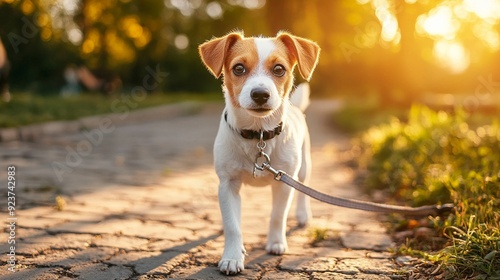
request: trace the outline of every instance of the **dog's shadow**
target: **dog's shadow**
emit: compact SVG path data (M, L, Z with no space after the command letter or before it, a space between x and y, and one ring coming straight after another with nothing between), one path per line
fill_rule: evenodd
M179 256L186 253L195 248L204 244L221 236L221 233L217 233L209 236L173 247L161 250L161 254L140 259L134 261L131 265L135 266L135 272L140 275L161 275L166 276L172 272L176 267L166 267L163 270L161 267L167 265L175 265L175 262L169 263L170 261Z

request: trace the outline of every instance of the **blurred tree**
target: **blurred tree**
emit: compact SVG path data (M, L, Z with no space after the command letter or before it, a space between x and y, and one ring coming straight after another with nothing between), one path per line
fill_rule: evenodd
M492 74L491 68L500 48L500 38L498 30L500 21L500 1L496 0L488 1L472 1L468 0L454 1L394 0L383 0L377 1L369 0L357 1L371 5L381 27L380 38L380 46L386 49L385 53L390 56L373 54L373 56L383 58L378 64L375 73L389 72L394 79L390 80L386 77L379 80L379 86L382 90L381 95L391 102L400 102L402 98L410 101L418 98L424 92L464 93L472 94L474 89L478 84L478 78L487 73ZM396 27L400 36L395 36L393 40L384 37L384 26L392 27ZM392 15L396 21L390 21Z
M388 103L407 104L409 96L417 98L424 91L444 92L473 91L477 86L479 77L496 73L500 70L496 60L500 46L499 24L500 18L500 0L477 1L465 0L450 1L404 0L340 0L336 1L314 0L307 1L297 0L282 1L278 0L112 0L108 1L88 0L5 0L0 3L0 33L12 62L12 83L14 88L37 89L57 89L63 83L62 74L67 65L85 65L95 71L101 70L119 75L128 87L140 85L150 69L158 69L169 74L154 91L203 91L216 89L220 83L208 75L199 60L196 46L213 36L221 36L235 29L244 30L247 35L273 36L281 29L317 41L322 48L320 63L314 76L312 85L316 95L330 95L339 91L353 92L359 95L375 92Z
M478 83L477 79L485 72L492 72L493 58L498 55L499 19L500 1L467 1L384 0L330 1L313 0L309 1L291 0L284 6L282 1L268 0L266 7L266 18L272 31L287 29L302 36L311 38L319 43L322 48L320 63L314 78L315 91L330 95L335 91L354 91L358 95L375 91L386 104L394 104L407 105L413 100L419 99L423 92L470 92Z
M23 1L5 1L0 4L0 16L3 20L0 26L0 35L3 41L8 55L12 65L10 80L13 88L31 89L43 91L57 87L62 81L62 75L58 75L63 71L66 60L78 60L76 49L59 40L58 34L53 32L51 25L51 18L45 5L41 5L38 1L33 1L25 0Z
M145 76L153 69L168 72L168 76L155 90L196 91L214 89L216 81L208 75L199 60L197 49L197 45L215 35L220 36L234 29L244 29L251 32L265 29L265 23L253 9L261 6L246 7L242 1L229 4L223 1L186 0L146 1L118 0L103 1L93 0L63 1L52 0L12 0L0 2L0 18L6 19L0 30L1 35L13 64L12 79L15 88L39 90L48 89L57 89L63 83L62 74L67 65L85 65L95 72L110 72L118 74L130 86L141 85Z

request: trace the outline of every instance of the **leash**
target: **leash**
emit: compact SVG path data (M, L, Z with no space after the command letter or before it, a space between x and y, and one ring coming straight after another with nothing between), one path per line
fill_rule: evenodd
M328 195L315 190L295 180L285 172L281 170L277 170L272 167L270 163L270 156L263 151L266 146L263 137L263 133L261 130L259 142L256 144L259 151L254 162L253 176L255 177L257 170L262 171L267 171L273 174L275 180L280 181L297 190L313 198L331 205L360 210L384 213L396 213L413 216L441 215L445 213L450 212L456 207L453 204L449 203L441 205L429 205L417 207L411 207L385 204L363 201L352 199L342 198Z

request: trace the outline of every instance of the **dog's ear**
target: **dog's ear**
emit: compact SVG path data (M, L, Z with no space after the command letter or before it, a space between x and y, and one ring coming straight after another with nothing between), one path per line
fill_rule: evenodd
M199 53L203 62L210 72L217 78L219 78L222 72L224 63L229 49L234 45L234 43L243 38L243 34L239 32L233 32L223 37L215 38L208 41L204 43L199 46Z
M310 40L298 37L285 32L281 32L277 34L277 39L282 41L292 55L296 60L298 64L299 71L302 77L308 81L309 81L315 68L317 64L319 59L320 47L314 42Z

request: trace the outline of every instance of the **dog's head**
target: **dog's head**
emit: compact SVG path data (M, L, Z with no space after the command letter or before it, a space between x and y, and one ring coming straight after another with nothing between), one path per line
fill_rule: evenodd
M297 64L303 79L309 80L318 61L320 49L318 45L311 41L281 31L275 38L245 38L242 33L235 32L222 37L213 39L202 44L199 48L200 55L204 63L212 74L218 79L223 73L225 86L232 106L245 109L251 115L257 117L266 117L276 110L288 96L293 84L293 70Z

